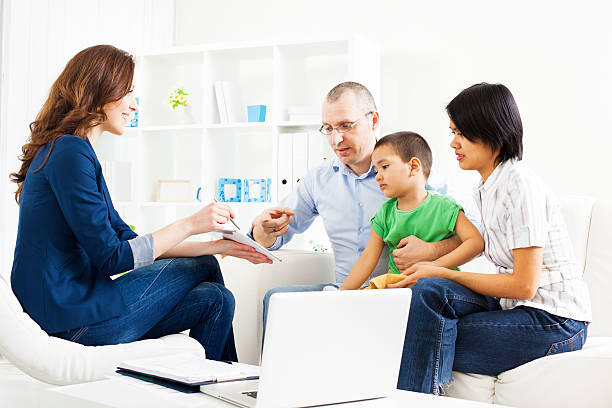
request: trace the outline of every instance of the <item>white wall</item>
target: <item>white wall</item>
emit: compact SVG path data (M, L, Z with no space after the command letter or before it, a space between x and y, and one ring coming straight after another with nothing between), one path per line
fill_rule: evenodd
M608 157L612 149L612 97L612 30L605 1L528 1L498 2L487 0L393 1L383 0L378 2L313 0L306 2L272 0L264 2L228 2L192 0L177 0L175 41L179 45L196 43L295 38L355 33L378 42L382 48L382 91L379 103L382 114L382 135L397 130L415 130L428 139L434 152L434 167L446 175L453 185L468 190L477 181L477 175L459 171L449 144L448 119L443 108L460 90L477 82L501 82L508 86L515 96L523 118L525 159L556 192L564 194L587 194L612 200L612 190L608 186Z
M5 90L6 86L4 69L5 65L4 44L4 33L6 25L4 18L4 0L0 0L0 174L4 177L8 177L8 169L6 165L6 137L3 137L6 120L6 114L5 110L6 104L5 98L6 94ZM3 198L8 195L6 188L6 181L0 182L0 225L3 225L0 229L0 279L3 275L2 272L3 262L6 257L5 253L7 249L6 241L7 237L3 232L5 223L4 221L5 211L5 201Z
M106 42L134 52L143 47L270 39L293 39L355 33L378 42L382 49L382 91L379 103L383 119L382 134L401 129L417 130L428 139L433 149L436 169L446 175L454 185L467 191L477 177L458 171L449 143L448 121L444 111L445 104L463 88L479 81L501 82L509 86L519 103L525 128L525 159L559 193L587 194L612 200L612 190L607 188L607 157L612 148L612 114L612 31L604 1L563 2L519 0L505 4L485 0L397 1L325 1L293 2L274 0L263 2L224 2L205 0L176 0L176 11L171 0L5 0L7 44L6 50L5 115L2 119L0 147L6 145L6 155L2 154L0 186L0 219L4 251L0 253L0 272L8 274L12 260L18 211L11 194L15 187L7 182L7 173L18 168L17 156L28 135L27 124L34 119L44 100L51 84L70 57L87 46ZM176 19L175 32L169 29L166 19Z

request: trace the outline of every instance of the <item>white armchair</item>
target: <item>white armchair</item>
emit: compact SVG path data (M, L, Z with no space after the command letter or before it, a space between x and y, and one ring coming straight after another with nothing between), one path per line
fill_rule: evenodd
M139 341L131 343L108 346L85 346L48 335L25 313L6 281L0 275L0 406L17 406L22 407L39 406L39 393L53 384L64 385L99 380L114 372L118 363L124 359L171 354L178 352L190 352L197 356L204 356L205 352L199 342L183 334L176 334L156 339Z

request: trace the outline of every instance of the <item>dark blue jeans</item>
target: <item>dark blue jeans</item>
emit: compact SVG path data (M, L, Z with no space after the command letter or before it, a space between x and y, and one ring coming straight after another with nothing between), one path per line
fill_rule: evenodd
M543 356L582 349L587 336L587 323L556 316L539 309L520 306L510 310L502 310L497 299L476 293L455 282L439 278L423 278L412 287L412 297L398 384L398 389L437 394L442 393L444 386L452 382L452 371L495 376L502 372L516 367Z
M83 327L53 334L58 337L85 345L106 345L132 342L137 340L154 338L189 330L189 335L202 344L209 359L237 361L232 325L235 303L232 293L225 287L219 265L214 256L209 255L193 258L172 258L159 260L150 265L133 270L115 280L116 286L121 293L127 306L127 311L124 315Z

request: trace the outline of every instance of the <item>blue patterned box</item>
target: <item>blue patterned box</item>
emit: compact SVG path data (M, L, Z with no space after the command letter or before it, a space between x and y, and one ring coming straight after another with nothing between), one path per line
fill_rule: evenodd
M244 179L244 202L270 202L271 200L270 194L271 180L270 178L266 179Z
M241 202L242 192L242 180L238 178L221 178L218 180L217 191L217 197L220 202Z

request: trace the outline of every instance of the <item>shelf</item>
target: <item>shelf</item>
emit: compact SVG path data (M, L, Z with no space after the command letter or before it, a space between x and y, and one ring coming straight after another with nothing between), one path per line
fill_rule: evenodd
M195 201L185 202L159 202L149 201L145 202L127 201L117 201L114 206L145 208L177 208L202 207L208 205L210 202L199 202ZM225 204L239 211L242 210L251 210L255 209L261 211L266 208L271 207L277 204L273 202L225 202Z
M244 128L262 128L271 127L271 124L267 122L242 122L240 123L234 123L212 124L206 125L206 129L223 129Z
M125 137L108 135L96 147L101 161L130 163L129 177L113 177L116 191L131 191L116 197L132 200L115 202L119 214L140 233L155 231L208 205L217 188L219 178L271 178L270 197L275 201L226 203L235 211L238 225L247 229L255 217L279 201L278 183L296 172L303 173L324 160L335 157L326 138L317 132L321 124L319 107L330 88L345 80L354 80L365 84L376 95L379 88L379 54L376 48L354 38L326 37L307 40L289 41L249 41L189 46L152 50L138 56L139 126L125 128ZM189 202L156 202L158 181L173 180L191 180ZM168 92L181 85L190 96L191 109L184 115L167 108ZM230 123L222 123L214 85L220 81L229 83L228 97L220 100L231 103ZM250 105L266 105L266 122L247 122L246 107ZM280 135L302 134L291 138L282 138L283 151L279 150ZM205 201L195 202L197 187L202 187L200 195ZM287 160L279 164L280 157Z
M143 202L139 203L140 206L145 207L190 207L201 206L206 205L206 203L194 201L188 202Z
M307 121L301 122L303 121L280 121L275 124L276 126L281 127L308 127L317 128L317 129L321 126L321 122L319 121L315 122Z
M210 124L206 125L198 124L172 125L147 126L137 127L126 127L125 133L133 133L141 129L144 132L167 131L195 130L206 129L238 129L261 128L266 128L274 126L279 127L293 127L312 128L317 129L321 126L321 122L299 121L282 121L274 123L262 122L227 123L221 124Z
M275 126L278 127L302 127L317 128L321 126L321 124L319 121L315 122L307 121L281 121L279 122L270 123L268 122L253 122L239 123L217 124L212 124L206 125L206 129L228 129L253 128L263 128Z
M172 130L178 131L185 130L203 129L205 127L201 124L184 124L180 125L167 125L147 126L143 126L139 128L133 128L135 129L139 129L145 132L161 131Z
M206 203L194 201L192 202L148 202L126 201L119 201L115 203L118 206L123 206L146 207L190 207L206 205Z

